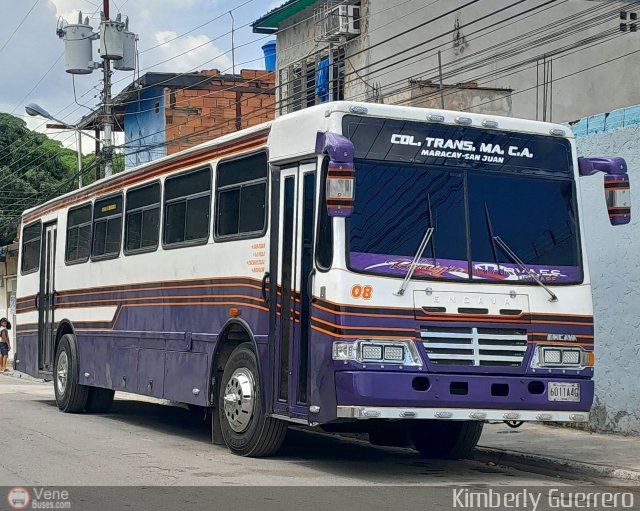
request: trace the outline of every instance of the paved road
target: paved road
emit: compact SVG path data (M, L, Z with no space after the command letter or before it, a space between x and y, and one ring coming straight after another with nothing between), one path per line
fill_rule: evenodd
M116 400L109 415L61 414L55 404L52 385L2 375L0 381L0 485L226 485L312 486L415 485L472 485L477 488L498 485L561 485L575 482L472 461L430 461L421 459L415 452L404 449L377 448L363 442L300 431L290 431L281 453L273 459L250 459L234 456L223 447L212 445L209 440L209 426L199 417L185 409L137 400L127 395Z

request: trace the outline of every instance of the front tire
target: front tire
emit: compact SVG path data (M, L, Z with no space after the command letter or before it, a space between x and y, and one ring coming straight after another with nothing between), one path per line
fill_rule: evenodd
M483 423L478 421L437 421L426 420L422 421L413 421L409 427L409 434L414 446L423 457L441 459L459 459L470 458L479 440L483 427Z
M66 413L78 413L83 411L87 402L89 387L79 384L78 371L78 360L76 343L74 336L70 334L66 334L61 339L58 345L56 352L54 368L54 389L56 402L60 410Z
M250 457L263 457L275 454L282 444L287 430L287 422L265 416L262 405L261 385L256 357L251 343L242 343L232 352L226 364L219 387L217 412L219 417L221 434L226 445L234 454Z

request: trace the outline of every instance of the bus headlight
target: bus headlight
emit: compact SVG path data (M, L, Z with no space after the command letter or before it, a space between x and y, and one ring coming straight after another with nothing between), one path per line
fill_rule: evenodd
M534 358L531 366L538 368L560 368L583 369L586 367L593 367L594 363L594 359L593 352L586 351L579 347L547 346L537 346Z
M360 339L352 342L336 341L333 345L333 360L340 361L348 361L348 360L364 363L395 364L406 366L422 366L422 360L413 341L409 340L396 341L394 340L370 340Z

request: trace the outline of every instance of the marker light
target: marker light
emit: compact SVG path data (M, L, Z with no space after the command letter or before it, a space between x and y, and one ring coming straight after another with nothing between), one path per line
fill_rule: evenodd
M354 185L354 180L350 178L339 178L329 177L327 180L327 199L353 199Z
M459 124L466 125L471 125L473 121L472 122L472 118L459 116L455 118L455 122Z

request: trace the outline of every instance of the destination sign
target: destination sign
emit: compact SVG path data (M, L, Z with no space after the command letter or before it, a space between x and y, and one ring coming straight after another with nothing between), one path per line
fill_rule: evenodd
M355 144L355 158L448 166L527 173L548 173L572 175L572 159L571 146L568 140L556 137L525 133L412 121L345 116L343 123L343 133Z

